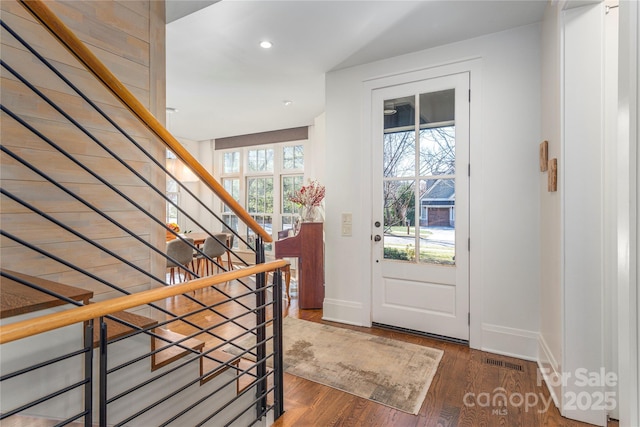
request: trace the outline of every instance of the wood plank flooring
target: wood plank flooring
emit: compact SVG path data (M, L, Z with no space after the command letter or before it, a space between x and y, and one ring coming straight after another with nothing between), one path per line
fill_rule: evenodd
M590 425L563 418L551 401L546 386L538 383L537 366L532 362L471 349L465 346L389 330L351 326L322 320L322 310L302 310L297 307L297 291L292 288L290 304L284 299L284 315L292 317L349 329L445 350L444 355L418 415L413 415L310 381L285 373L285 413L275 422L274 427L302 426L396 426L400 427L511 426L535 427L540 426L576 427ZM501 390L512 403L505 406L492 405L491 401ZM179 312L187 303L179 298L168 303L168 308ZM528 399L529 406L519 401L519 395ZM200 336L197 338L211 341L211 337ZM206 289L200 297L206 297L210 294ZM608 426L618 426L617 422L611 421ZM226 289L236 288L232 282ZM544 407L546 402L550 402L548 408Z

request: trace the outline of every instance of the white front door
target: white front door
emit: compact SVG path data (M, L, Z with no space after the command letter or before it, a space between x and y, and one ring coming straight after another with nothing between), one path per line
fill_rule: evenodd
M426 80L372 90L373 180L372 321L376 323L465 341L469 341L469 256L468 247L469 223L469 73L461 73Z

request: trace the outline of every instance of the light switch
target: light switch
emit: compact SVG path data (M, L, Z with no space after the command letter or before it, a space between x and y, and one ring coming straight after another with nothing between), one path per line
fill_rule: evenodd
M341 224L341 235L347 237L352 235L352 214L350 213L342 213Z

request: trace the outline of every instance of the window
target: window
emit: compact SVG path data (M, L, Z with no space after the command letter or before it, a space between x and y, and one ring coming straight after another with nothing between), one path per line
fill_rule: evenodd
M239 178L222 178L222 184L225 189L236 201L240 202L240 182ZM237 217L226 204L223 204L222 209L222 220L226 223L228 228L238 232L238 219ZM238 242L235 238L233 242L233 247L238 247ZM236 152L235 154L240 154ZM225 159L226 162L226 156Z
M280 186L280 205L281 219L280 230L294 229L294 223L299 212L299 207L286 199L288 196L302 187L304 180L303 172L298 174L281 175ZM288 173L292 171L298 171L302 172L304 168L304 146L299 144L297 145L286 145L282 147L282 169Z
M293 146L287 146L283 147L283 169L287 170L296 169L302 170L304 163L304 153L302 145L297 145Z
M230 173L239 173L240 169L240 153L236 151L232 152L228 152L224 154L224 165L223 169L225 174Z
M264 177L260 178L247 178L247 196L246 209L261 227L269 234L273 234L273 226L272 222L274 210L273 181L273 177ZM253 233L248 234L249 243L252 243L253 237Z
M384 256L389 259L451 265L455 265L455 165L456 161L455 144L455 89L449 89L441 91L425 93L414 96L385 100L384 108L395 113L384 116L383 169L384 223L385 229ZM427 238L434 235L438 238ZM419 114L415 114L418 106Z
M170 200L177 205L179 202L179 198L178 185L176 181L167 177L166 190L166 194L169 200ZM176 206L171 204L167 202L166 207L166 222L169 223L171 222L176 223L178 222L178 210Z
M239 195L240 197L240 180L237 178L223 178L222 183L225 189L236 201L240 201ZM225 204L223 207L223 212L232 212Z
M282 204L281 208L282 216L282 223L281 230L293 229L294 222L299 210L299 207L288 200L287 199L288 196L298 190L303 186L303 181L304 177L301 175L288 175L282 176L281 183L281 196Z
M179 202L179 187L177 182L168 176L167 175L166 182L166 195L168 199L172 201L175 205L168 202L166 204L166 223L178 223L178 210L176 206ZM166 159L176 159L176 156L171 151L167 150L166 153Z
M273 177L267 178L247 178L247 201L246 208L249 213L262 214L273 214Z
M274 237L279 230L291 229L299 212L299 208L287 200L287 196L302 186L304 181L304 143L294 142L216 151L215 155L221 172L219 178L226 191L245 208L258 224ZM239 223L237 218L226 205L220 204L222 219L239 233L247 235L247 242L252 244L256 236ZM272 245L265 245L265 251L272 251Z
M274 165L274 159L273 157L274 153L274 149L257 149L253 150L248 150L248 170L251 172L273 171Z

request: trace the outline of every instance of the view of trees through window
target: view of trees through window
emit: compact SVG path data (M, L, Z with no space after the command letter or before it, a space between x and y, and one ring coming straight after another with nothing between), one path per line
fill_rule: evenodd
M256 147L247 147L216 152L215 160L220 172L217 177L226 191L270 234L276 238L277 231L292 229L301 209L286 198L302 187L304 178L304 145L300 143L282 143ZM228 228L246 236L246 241L252 246L256 235L239 223L237 215L225 204L220 202L221 217L225 224L222 229ZM181 201L179 183L167 176L166 185L166 197L177 204ZM179 210L167 201L166 206L166 221L180 224ZM174 154L167 150L168 164L177 158ZM245 244L234 239L234 247L238 248ZM269 252L274 248L269 243L264 249Z
M435 111L449 120L435 122L425 119L438 114L420 107L420 127L415 126L415 106L418 102L413 96L400 99L385 101L385 109L398 115L390 120L385 116L385 133L383 139L383 213L385 230L384 245L385 258L398 260L444 264L455 264L455 127L453 119L453 104L450 115ZM439 101L445 96L449 99L449 93L437 93ZM422 94L419 103L428 103L429 99Z
M247 178L247 202L246 209L267 232L272 232L272 223L271 218L274 212L273 177L263 178Z
M455 175L455 129L453 125L440 128L424 129L420 130L419 176ZM386 134L384 138L383 158L384 178L412 177L416 176L415 155L415 131L406 131ZM388 226L405 225L416 225L414 188L415 180L392 179L384 181L385 222ZM421 180L418 190L418 200L422 200L428 189L434 185L435 180Z
M257 149L255 150L248 150L248 167L249 171L273 171L274 165L274 149Z
M288 195L299 189L303 185L304 173L304 144L274 144L267 146L241 148L222 152L219 159L222 167L220 179L227 192L244 207L255 220L269 233L274 235L280 230L291 229L299 212L299 208L287 200ZM222 218L229 227L241 233L246 233L247 243L252 244L256 235L246 229L226 205L222 204ZM270 251L273 245L266 245L265 250Z
M304 169L304 153L302 145L296 145L294 146L287 146L283 147L283 169L287 170L296 169Z
M288 175L282 176L281 184L282 204L281 210L282 214L282 230L290 229L294 228L295 219L299 213L299 207L288 200L288 196L299 190L303 185L303 174L297 175Z
M225 189L236 201L240 201L240 182L239 178L222 178L222 184ZM229 229L238 230L238 218L225 203L222 208L222 218L226 225L227 223ZM225 153L225 171L226 169L226 162L228 158L233 159L234 156L227 156L227 154L240 154L236 152L234 153ZM233 239L233 247L238 247L238 243L237 239ZM231 166L229 170L233 171L235 167ZM236 156L236 160L240 156Z
M166 194L167 198L175 204L166 203L166 223L178 223L178 210L176 206L179 202L179 187L177 182L173 179L167 176L166 181ZM166 152L166 159L176 159L175 154L168 150Z

